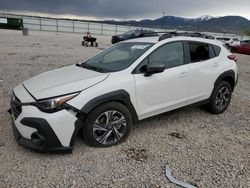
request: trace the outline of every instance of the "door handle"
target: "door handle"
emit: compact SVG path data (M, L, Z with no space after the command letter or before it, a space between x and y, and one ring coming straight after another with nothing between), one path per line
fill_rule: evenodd
M182 72L179 76L180 78L184 78L188 76L188 72Z
M218 67L219 65L219 63L214 63L213 67Z

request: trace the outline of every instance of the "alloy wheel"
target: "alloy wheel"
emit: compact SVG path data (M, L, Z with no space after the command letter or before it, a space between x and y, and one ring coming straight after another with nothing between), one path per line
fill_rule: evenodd
M108 145L113 144L117 142L123 137L126 132L127 124L126 120L123 114L117 111L113 110L111 111L107 111L102 113L95 121L93 127L93 135L96 141L101 144L106 145Z
M216 107L220 110L225 109L223 108L227 107L228 104L230 100L230 92L229 88L228 88L224 86L225 87L221 87L219 91L217 93L215 103Z

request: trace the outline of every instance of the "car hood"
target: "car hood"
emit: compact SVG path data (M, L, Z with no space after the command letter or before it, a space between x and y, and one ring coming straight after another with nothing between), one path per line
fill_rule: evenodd
M31 95L37 99L42 99L49 98L62 95L76 92L84 90L104 80L108 77L109 73L101 73L90 70L73 65L57 69L43 73L28 80L23 82L24 87L26 88Z

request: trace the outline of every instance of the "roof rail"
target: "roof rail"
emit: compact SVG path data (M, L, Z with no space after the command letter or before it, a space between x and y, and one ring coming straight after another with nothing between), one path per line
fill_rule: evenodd
M196 32L158 32L161 33L166 33L160 36L158 41L162 41L162 40L178 36L194 37L202 38L213 39L213 37L202 33Z

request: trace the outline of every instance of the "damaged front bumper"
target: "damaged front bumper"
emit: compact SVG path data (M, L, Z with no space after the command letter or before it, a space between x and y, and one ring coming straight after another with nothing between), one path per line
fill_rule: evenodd
M71 153L74 145L74 141L77 134L79 130L82 125L81 121L71 112L65 109L52 113L48 113L40 111L36 106L26 104L29 102L34 102L28 92L21 85L14 89L13 98L12 96L11 102L12 124L14 136L19 145L32 149L39 152L50 152Z

